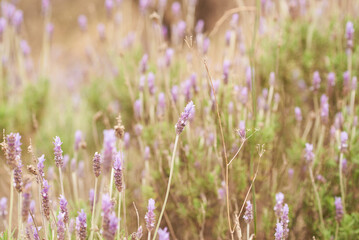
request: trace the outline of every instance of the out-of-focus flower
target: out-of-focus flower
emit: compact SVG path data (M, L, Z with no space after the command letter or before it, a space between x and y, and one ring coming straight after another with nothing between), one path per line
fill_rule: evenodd
M341 197L335 197L335 205L336 213L336 217L335 217L337 222L341 222L342 219L344 215L344 213Z
M170 235L167 229L167 227L166 227L162 229L160 227L158 231L159 240L168 240L170 239Z
M124 137L124 145L125 149L129 149L130 145L130 134L127 132L125 132Z
M64 217L64 213L60 212L57 218L58 219L57 224L57 239L60 240L65 240L65 226Z
M342 133L341 131L340 138L341 143L340 148L341 152L344 152L348 147L348 136L347 132L343 131Z
M283 207L282 211L281 222L283 226L283 231L284 239L287 239L289 235L289 208L287 204L286 203Z
M2 197L0 200L0 218L5 218L5 215L6 217L8 213L7 208L7 199L6 197Z
M123 159L122 152L120 151L118 151L117 155L116 153L113 169L114 167L114 174L115 184L118 191L121 192L123 187L122 182L122 163Z
M253 212L252 205L250 201L247 201L246 204L246 208L243 218L246 223L246 224L250 224L253 219Z
M302 116L301 109L299 107L295 107L294 111L295 109L295 117L297 122L301 122L302 120Z
M321 79L318 71L315 71L313 74L313 89L314 91L318 91L320 87Z
M97 179L100 175L101 173L101 156L97 151L94 155L93 160L93 170L96 177Z
M324 124L328 123L329 115L329 108L328 97L324 94L323 94L320 99L321 115L321 119Z
M57 136L56 136L53 143L55 147L54 148L55 163L58 168L62 168L63 166L63 158L62 154L63 152L61 148L62 143L59 137Z
M239 123L238 133L242 140L244 141L246 138L246 132L245 121L243 120L242 119Z
M149 94L150 93L152 95L154 95L156 91L155 82L155 76L151 71L148 75L147 79L148 83Z
M80 15L78 18L78 22L79 26L82 31L86 31L87 29L87 17L84 15Z
M308 164L312 163L315 157L315 154L313 152L313 145L308 143L306 143L305 146L305 153L304 157L306 160Z
M278 222L276 225L275 233L274 237L275 235L275 240L283 240L284 238L284 231L283 226L281 222Z
M80 144L83 140L83 136L82 131L78 130L75 133L75 137L74 150L77 151L80 149Z
M351 54L352 49L354 44L354 26L352 22L348 21L346 24L346 31L345 35L347 42L347 54Z
M276 199L276 205L274 206L274 210L277 218L279 219L282 215L284 199L284 194L280 192L278 193L277 193L275 197Z
M156 222L154 210L155 208L155 202L151 197L148 202L148 210L145 216L146 226L149 232L150 232L154 229L155 225L155 220Z
M97 30L99 37L99 38L101 41L105 41L106 39L106 28L104 24L103 23L99 23L97 26Z
M64 214L63 216L63 220L65 224L67 224L69 220L68 208L67 207L68 203L66 199L63 195L60 195L60 199L59 197L60 203L59 201L60 208L60 212Z
M177 135L180 135L182 132L188 121L194 113L195 111L195 106L191 100L186 106L183 113L181 115L176 125L175 126L176 131Z
M87 236L87 225L86 214L83 209L80 210L82 211L78 213L78 217L76 219L76 228L77 238L80 240L85 240Z
M201 19L200 18L197 22L195 29L196 34L199 34L203 32L204 26L205 24L203 20Z
M142 117L142 101L139 99L137 99L134 103L134 114L137 119L141 119Z
M149 58L147 54L144 54L140 62L140 73L144 74L147 71L148 67L148 60Z
M22 172L22 163L19 156L16 157L17 163L17 165L14 170L14 188L18 191L16 192L21 193L23 189Z
M50 186L48 184L47 180L44 179L43 182L43 187L41 192L42 198L42 211L47 220L51 219L50 218L50 205L49 194L49 190Z
M103 169L105 174L107 174L110 170L112 166L113 160L114 155L116 151L116 140L115 131L112 129L108 129L110 130L104 130L103 133L104 137L103 146L103 155L102 153L103 159Z
M175 3L174 1L171 7L172 13L175 18L178 19L181 17L181 5L180 3L176 1Z
M328 84L328 88L333 88L335 86L336 76L334 72L330 72L330 74L329 72L327 78Z
M231 64L229 60L225 60L223 63L223 80L226 85L228 82L229 76L229 72Z

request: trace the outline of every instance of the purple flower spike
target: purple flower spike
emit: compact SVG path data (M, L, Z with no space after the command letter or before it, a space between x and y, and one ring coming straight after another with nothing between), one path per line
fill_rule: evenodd
M147 54L144 54L140 62L140 73L144 74L147 71L148 67L148 58L149 58Z
M225 60L223 64L223 79L225 84L229 83L228 82L229 76L229 72L231 64L229 60Z
M87 17L84 15L80 15L78 18L78 23L81 30L82 31L86 31L87 29Z
M162 229L160 227L158 231L159 240L170 240L170 235L167 229L167 227L166 227Z
M56 136L53 143L55 147L54 146L55 163L58 168L62 168L63 166L63 158L62 154L63 152L61 148L62 143L59 137L57 136Z
M199 19L196 25L195 30L196 34L199 34L203 32L204 26L205 24L203 20L201 19Z
M246 81L247 87L250 91L252 87L252 80L251 82L252 76L251 69L252 68L248 67L246 69Z
M60 240L65 240L65 226L64 217L64 213L62 213L60 212L57 218L58 219L57 224L57 239Z
M21 26L23 22L23 14L22 10L16 10L12 18L12 24L18 33L19 31L20 33Z
M301 122L302 120L302 116L301 109L299 107L295 107L295 117L297 122Z
M21 40L20 43L20 47L24 56L27 57L30 55L31 51L31 49L27 41L25 40Z
M185 108L183 113L181 115L176 125L175 126L176 131L177 135L180 135L182 132L187 123L187 122L191 117L194 114L195 110L195 106L192 101L190 102L189 102Z
M123 157L121 152L119 150L118 153L116 155L113 168L114 168L114 174L115 184L118 191L121 192L123 188L122 177L122 165Z
M50 218L50 205L49 194L49 190L50 186L48 184L47 180L43 180L43 187L41 192L42 198L42 209L43 213L45 216L48 221Z
M329 113L329 107L328 98L324 93L321 97L320 101L321 109L321 119L324 124L328 123Z
M16 192L21 193L23 189L22 172L22 163L19 156L16 157L17 163L17 165L15 169L14 170L14 188L18 191Z
M344 215L343 207L341 197L335 197L335 205L336 213L336 217L335 217L337 222L341 222L342 219Z
M171 90L171 93L173 101L176 103L178 99L178 95L179 89L177 85L174 85Z
M131 138L129 133L127 132L125 132L124 137L124 145L125 149L129 149L130 145L130 138Z
M284 238L284 231L283 226L281 222L280 222L276 224L275 234L274 237L275 235L275 240L283 240Z
M150 232L154 229L156 220L155 217L154 208L155 210L155 202L151 197L148 202L148 210L145 216L146 226L149 232Z
M45 176L44 173L44 163L45 159L44 154L42 156L38 158L38 162L37 166L39 175L43 178Z
M166 100L165 95L162 91L160 94L159 92L158 98L157 115L159 116L163 116L165 114L166 106Z
M165 58L165 64L168 68L171 64L174 53L174 50L172 48L168 48L166 49Z
M2 197L0 200L0 218L5 218L3 217L7 216L8 213L7 208L7 199L6 197Z
M248 224L250 224L253 219L253 212L252 205L250 201L247 201L246 204L246 209L243 217L244 221Z
M7 164L11 167L9 168L13 169L17 167L17 162L16 157L20 155L21 154L21 150L20 145L21 145L20 140L21 136L17 133L9 133L11 134L7 135L7 146L5 156L6 154Z
M282 214L284 198L284 194L280 192L278 193L277 193L275 197L276 199L276 204L274 208L275 213L278 219L280 218Z
M76 228L77 236L79 240L85 240L87 236L87 225L86 214L82 208L81 211L76 219Z
M103 234L102 234L105 240L113 240L115 239L115 235L118 227L118 218L117 218L115 213L113 211L109 216L108 221L109 219L108 226L106 229L104 228Z
M82 142L83 138L83 136L82 131L78 130L75 133L75 140L74 147L75 151L78 151L80 148L80 143Z
M305 146L305 153L304 157L306 160L308 164L312 163L315 157L315 154L313 152L313 145L308 143L306 143Z
M104 136L103 147L103 155L102 153L103 159L103 167L104 173L108 173L110 170L112 166L114 155L116 151L116 140L115 131L112 129L108 129L110 130L104 130L103 132Z
M328 87L332 87L331 88L335 86L336 76L334 72L329 72L331 73L328 73L327 79L328 83Z
M203 54L206 55L208 51L210 44L210 39L209 38L205 38L203 42L203 47L202 51L203 49Z
M350 86L350 75L349 71L345 71L343 74L343 89L344 93L347 93L349 91L350 87L349 84Z
M137 99L134 103L134 114L137 119L141 119L142 115L142 101L139 99Z
M352 49L354 44L354 27L352 22L348 21L346 24L346 31L345 35L347 42L347 53L350 54L351 54Z
M348 136L347 132L343 131L344 132L341 132L340 136L341 144L340 148L341 152L344 152L348 147Z
M245 122L246 121L242 120L239 122L239 126L238 133L239 135L243 141L246 139L246 131Z
M357 86L357 78L355 75L352 79L351 90L354 91L356 90Z
M46 31L50 40L51 40L53 35L54 29L54 24L52 23L47 23L46 27Z
M151 71L148 75L147 79L148 83L149 93L152 95L154 95L156 91L155 82L155 76Z
M172 13L177 19L181 17L181 5L180 3L176 1L176 2L173 3L171 7Z
M68 203L66 199L63 195L60 195L60 203L59 201L60 205L60 212L64 214L63 216L64 220L63 218L64 223L68 223L69 219L68 209L67 207Z
M98 32L99 38L101 41L105 41L106 37L106 28L104 24L103 23L99 23L97 26L97 30Z
M284 238L285 239L287 239L289 235L289 208L287 204L286 203L283 207L282 211L281 222L283 226Z
M273 72L270 73L269 82L270 86L274 86L275 84L275 73Z
M100 175L101 173L101 156L97 151L94 155L93 162L93 170L96 177L97 179Z
M113 7L114 7L114 3L113 0L106 0L105 3L105 7L109 18L110 16L111 18Z
M313 89L314 91L318 91L320 87L321 79L318 71L315 71L313 74Z

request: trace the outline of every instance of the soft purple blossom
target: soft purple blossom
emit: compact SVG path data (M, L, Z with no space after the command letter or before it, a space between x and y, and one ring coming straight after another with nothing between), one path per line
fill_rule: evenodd
M197 22L195 29L196 34L199 34L203 32L204 26L205 24L203 20L201 19L200 18Z
M329 115L329 108L328 97L324 94L323 94L320 99L321 115L321 119L324 124L328 123Z
M165 54L165 64L168 68L171 64L174 53L174 50L171 48L167 48Z
M140 66L140 73L144 74L147 71L148 67L148 60L149 58L147 54L144 54L142 58L141 57Z
M81 240L85 240L87 236L87 225L86 214L83 209L80 210L82 211L78 213L78 217L76 219L76 227L77 239Z
M63 221L66 223L68 223L69 219L69 215L67 206L68 204L68 203L66 199L63 195L60 195L59 202L60 208L60 212L64 214L63 217Z
M284 198L284 194L280 192L278 193L277 193L275 197L276 199L276 205L274 206L274 210L277 218L279 219L281 217L283 209Z
M224 60L223 65L223 80L226 85L228 82L229 76L229 72L231 64L232 63L228 60Z
M320 87L321 80L320 75L318 71L315 71L313 74L313 89L314 91L318 91Z
M139 99L137 99L134 103L134 112L135 118L140 119L142 118L142 101Z
M341 143L340 148L340 149L343 153L348 147L348 136L347 132L343 131L342 133L341 131L340 138Z
M333 87L335 86L336 76L334 72L329 72L331 73L328 73L327 79L328 83L328 87L332 88Z
M177 17L177 19L181 17L181 5L180 3L176 1L175 3L174 1L171 7L172 13L173 14L176 19Z
M57 218L58 222L57 220L57 239L60 240L65 240L65 230L66 232L65 228L66 228L64 220L64 213L60 212Z
M155 210L155 202L151 197L148 202L148 210L145 216L146 226L149 232L150 232L154 229L156 220L155 217L154 208Z
M14 188L18 191L16 192L21 193L23 189L22 171L22 163L20 159L20 156L17 156L16 159L17 165L14 170Z
M125 131L123 142L124 140L124 145L125 149L129 149L130 145L130 133L126 132Z
M87 17L84 15L80 15L78 18L78 22L79 26L82 31L86 31L87 29Z
M97 30L99 37L100 40L103 41L106 39L106 28L104 24L103 23L99 23L97 26Z
M238 133L242 140L245 140L246 138L246 130L245 121L243 120L242 119L239 123Z
M152 95L154 95L156 91L155 80L155 75L151 72L150 72L147 77L148 85L149 93Z
M203 42L202 51L205 56L208 52L208 50L210 46L210 40L209 38L205 38Z
M351 90L354 91L356 90L357 86L357 78L355 75L352 79Z
M275 239L276 240L283 240L284 238L284 230L283 226L281 222L279 222L276 224L275 235L274 233Z
M159 227L158 234L159 240L170 240L170 235L167 229L167 227L166 227L162 229L160 228Z
M42 211L45 217L49 220L50 218L50 205L49 194L49 190L50 186L48 184L47 180L44 179L43 182L42 186L43 186L41 193L42 199Z
M113 0L105 0L105 5L106 11L108 16L111 17L113 8L114 7L114 3Z
M350 21L349 20L346 24L346 31L345 35L347 42L347 53L349 53L350 54L354 44L354 26L352 22Z
M44 169L45 165L44 166L45 159L45 155L43 154L42 153L41 157L38 158L37 161L38 159L37 167L37 171L38 171L40 176L43 177L45 177Z
M248 66L246 69L246 76L245 74L246 78L246 84L248 89L251 90L252 86L252 72L251 67Z
M284 204L282 211L281 222L283 226L284 238L285 239L287 239L289 235L289 208L287 204Z
M246 223L246 224L250 224L253 219L253 212L252 205L250 201L247 201L246 203L246 207L245 212L243 218Z
M103 155L102 153L103 159L103 167L104 173L108 173L110 170L112 166L114 154L116 151L116 140L115 131L112 129L108 129L110 130L104 130L103 133L104 137L103 144Z
M306 143L305 146L305 152L304 157L308 164L309 162L309 164L312 163L314 161L315 155L313 152L313 145L308 143Z
M350 86L349 80L350 82L350 75L349 71L345 71L343 74L343 89L344 93L347 93L349 90L350 88L349 84Z
M302 120L302 116L301 109L299 107L295 107L294 111L295 109L295 117L297 122L301 122Z
M344 215L344 213L341 197L335 197L335 202L336 216L335 218L337 222L341 222L342 219Z
M181 115L176 125L175 126L176 131L177 135L181 134L188 121L194 113L195 111L195 106L191 100L186 106L183 113Z
M94 155L93 160L93 171L95 175L96 179L97 178L100 176L101 172L101 165L102 159L101 161L101 156L97 151Z
M7 208L7 199L6 197L2 197L0 200L0 218L5 218L3 217L7 216L8 213Z
M121 192L123 187L122 176L122 172L123 156L121 151L118 151L118 152L115 157L114 166L113 164L114 172L114 178L116 187L119 192Z
M174 85L171 89L171 95L174 102L176 103L178 99L178 94L179 90L177 85Z
M21 26L23 22L23 11L19 9L17 9L14 14L12 18L12 24L18 33L20 30Z
M275 84L275 74L276 73L272 72L270 74L269 80L269 84L270 86L274 86Z
M58 168L62 168L63 166L63 158L62 154L63 152L61 148L62 143L60 138L57 136L56 136L53 143L54 145L54 149L55 163Z
M20 43L20 47L24 56L27 57L29 56L31 52L31 48L26 40L21 40Z
M80 149L80 144L83 140L83 136L82 131L78 130L75 133L75 137L74 150L77 151Z

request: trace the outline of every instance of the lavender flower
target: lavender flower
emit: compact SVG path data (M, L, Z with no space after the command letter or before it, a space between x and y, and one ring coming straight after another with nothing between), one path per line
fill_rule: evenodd
M77 218L76 219L76 228L77 238L80 240L85 240L87 236L87 225L86 214L83 209L80 210L82 211L77 214L79 214Z
M149 74L148 72L148 77L147 77L149 92L151 95L155 95L154 94L156 90L155 83L155 76L151 71Z
M323 94L320 99L321 113L321 119L324 124L328 123L329 113L329 108L328 97L324 94Z
M288 228L289 222L289 208L287 204L286 203L283 207L282 211L281 222L283 226L283 229L284 239L287 239L289 235L289 226Z
M58 221L57 222L57 239L60 240L65 240L65 226L64 217L64 213L60 212L58 216L57 217Z
M136 135L136 136L140 136L141 135L143 130L143 126L140 124L136 124L134 127L134 131Z
M275 197L276 199L276 205L274 206L274 210L277 218L279 219L281 217L283 209L284 198L284 194L280 192L278 193L277 193Z
M253 219L253 214L252 205L250 201L247 201L246 204L246 208L243 218L245 220L246 224L250 224Z
M178 19L179 17L180 19L181 13L181 5L180 3L176 1L175 3L174 1L171 7L172 13L174 16L174 17Z
M114 6L113 0L106 0L105 3L106 13L107 11L108 17L111 17L112 13L112 10Z
M295 117L297 122L301 122L302 120L302 116L301 109L299 107L295 107L294 111L295 109Z
M159 240L170 240L170 235L167 229L167 227L166 227L162 229L160 227L158 231Z
M12 18L12 24L18 33L19 31L20 33L21 26L23 22L23 12L24 11L17 9L14 14Z
M115 131L112 129L108 129L110 130L104 130L103 132L104 136L103 147L103 155L102 153L103 159L103 167L104 173L108 173L110 170L112 165L114 154L116 150L115 143L116 145L116 140Z
M346 93L349 91L349 87L350 75L349 71L345 71L343 74L343 92Z
M24 56L27 57L30 55L31 51L31 49L27 41L25 40L21 40L20 43L20 47Z
M54 24L52 23L47 23L46 26L46 31L48 35L48 37L51 41L53 35L54 29Z
M168 68L171 64L174 53L174 50L171 48L167 48L165 54L165 64Z
M335 197L335 201L336 215L336 220L338 223L341 222L342 219L344 215L343 207L341 197Z
M101 156L97 151L94 155L93 160L93 171L94 173L96 178L98 178L100 176L101 172Z
M102 234L105 240L114 240L115 236L118 226L118 220L115 213L113 211L109 216L109 223L108 228L104 229L103 234Z
M336 77L334 72L330 72L330 74L329 72L327 78L328 84L328 88L331 88L335 86L335 83Z
M6 197L2 197L0 200L0 218L6 218L4 217L8 214L7 207L7 199Z
M178 91L179 93L178 86L176 85L174 85L171 90L172 100L173 98L174 103L176 103L178 99Z
M150 151L150 147L148 146L146 146L144 152L144 159L147 160L149 159L151 154Z
M239 129L237 131L243 142L246 138L246 132L245 121L243 120L242 119L239 123Z
M138 120L141 119L142 115L142 101L139 99L137 99L134 103L134 114L137 120L138 118Z
M95 193L93 188L91 188L89 192L89 200L91 211L91 213L94 205L94 199Z
M50 218L50 205L49 194L49 190L50 186L48 184L47 180L44 179L43 182L43 187L41 192L42 198L42 209L43 213L47 220L51 219Z
M62 143L59 137L57 136L56 136L53 143L55 147L54 146L55 163L58 168L62 168L63 166L63 158L62 154L63 152L61 148Z
M205 38L203 42L203 45L202 50L204 55L206 55L210 46L210 40L209 38Z
M143 235L143 230L142 226L139 226L139 227L136 232L132 233L132 238L137 239L141 239Z
M16 157L17 163L17 165L15 169L14 170L14 188L20 193L21 193L23 188L22 175L22 163L19 156Z
M97 26L97 30L98 32L99 38L101 41L105 41L106 37L106 28L104 24L103 23L99 23Z
M148 67L148 55L146 54L144 54L140 62L140 72L143 74L147 71Z
M248 100L248 88L246 87L242 87L240 90L239 94L239 98L240 102L244 105L246 105L246 104Z
M269 84L270 86L274 86L275 84L275 74L276 73L272 72L270 74L269 80Z
M28 190L29 186L26 186L25 189L26 191L23 192L22 197L23 198L22 203L22 210L21 212L22 216L22 220L24 223L27 219L29 215L30 206L31 200L31 194ZM1 217L1 213L0 215Z
M21 137L19 134L20 133L9 133L11 134L7 135L7 146L5 156L6 154L7 164L11 167L9 168L13 169L17 167L17 162L16 157L20 155L21 154L21 150L20 145L21 145L20 141Z
M84 169L85 171L85 164L83 160L81 160L78 165L77 174L79 178L84 178L85 174Z
M314 91L318 91L320 87L321 79L318 71L315 71L313 74L313 89Z
M158 96L158 102L157 111L157 115L160 116L164 115L166 107L166 100L165 95L162 91Z
M44 173L44 160L45 162L44 153L42 156L38 158L38 162L37 166L39 175L43 178L45 176Z
M115 184L118 191L121 192L123 187L122 178L122 165L123 157L121 152L119 150L117 154L116 153L113 169L114 167L114 174Z
M351 90L354 91L356 90L357 86L357 78L355 75L352 79Z
M195 106L192 101L190 102L189 102L185 108L184 112L181 115L176 125L175 126L176 131L177 135L180 135L182 132L187 123L188 119L193 115L195 110Z
M231 64L229 60L225 60L223 63L223 79L225 84L229 83L228 82L229 76L229 72Z
M60 195L60 200L59 205L60 203L60 213L61 213L65 214L63 216L64 223L67 224L69 220L68 208L67 207L68 203L66 199L63 195Z
M283 226L281 222L280 222L276 224L275 234L274 237L275 235L275 240L283 240L284 236L284 231Z
M155 208L155 202L151 197L148 202L148 210L145 216L146 226L149 232L150 232L154 229L155 225L155 220L156 222L154 210Z
M75 133L75 137L74 150L77 151L78 151L80 147L80 143L82 142L83 136L82 131L78 130Z
M247 87L250 91L252 87L252 72L251 67L248 66L246 69L246 81Z
M348 147L348 136L347 132L343 131L344 132L341 132L340 136L341 144L339 148L340 148L341 152L344 152Z
M76 226L76 222L74 218L71 218L69 222L69 231L71 235L75 230Z
M347 53L350 54L351 54L352 49L354 44L353 37L354 39L354 30L353 23L349 21L346 24L346 31L345 35L347 42Z
M123 142L124 140L124 145L125 149L129 149L130 145L130 134L127 132L126 131L124 135L124 139Z
M308 164L312 163L314 159L315 155L313 152L313 146L312 144L306 143L305 146L305 153L304 157L306 160Z
M78 22L79 26L82 31L86 31L87 29L87 17L84 15L80 15L78 18Z

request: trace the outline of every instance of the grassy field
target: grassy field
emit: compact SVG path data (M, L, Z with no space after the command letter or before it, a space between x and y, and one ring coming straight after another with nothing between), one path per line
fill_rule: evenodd
M359 2L352 0L288 0L226 1L221 8L210 1L121 0L61 1L42 0L35 3L31 1L1 1L0 34L0 127L3 131L0 177L0 239L106 239L240 239L334 239L359 239L359 164L357 88L359 53L357 49L359 18Z

